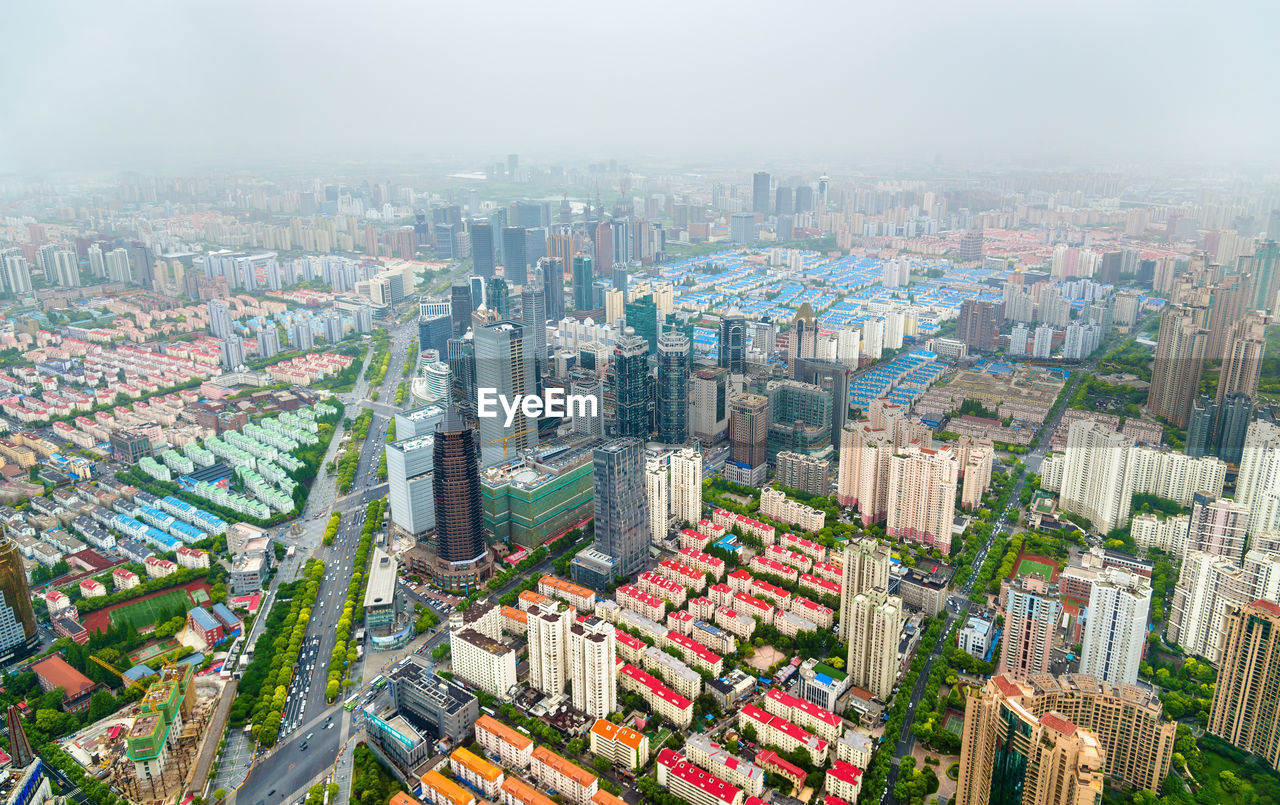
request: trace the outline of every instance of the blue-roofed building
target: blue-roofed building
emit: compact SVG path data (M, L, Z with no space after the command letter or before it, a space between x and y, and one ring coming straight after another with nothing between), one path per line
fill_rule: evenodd
M153 527L146 527L141 537L144 541L162 551L166 552L176 549L181 543L179 540L162 531Z
M145 664L138 664L127 670L122 673L122 677L129 682L139 682L150 677L154 676L158 673Z
M241 621L230 609L220 602L215 602L211 609L213 617L222 624L224 631L228 635L241 630L243 626Z
M189 544L193 544L207 538L207 534L196 527L180 521L176 521L169 526L169 533L183 542Z
M215 646L224 639L224 629L221 623L207 610L202 607L195 607L187 612L187 628L189 632L201 639L207 648Z

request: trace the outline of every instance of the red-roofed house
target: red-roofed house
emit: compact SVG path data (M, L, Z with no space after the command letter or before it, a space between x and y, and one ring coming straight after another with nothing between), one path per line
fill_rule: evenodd
M797 791L803 789L806 775L803 769L785 760L771 750L763 750L757 754L755 763L766 771L779 775L791 781L795 787Z
M688 604L688 611L695 619L702 620L711 620L716 610L717 606L713 600L707 597L700 597L689 600Z
M689 635L692 631L695 618L689 612L682 610L678 610L670 613L667 617L667 624L668 628L683 635Z
M779 688L772 688L767 693L764 700L764 709L772 714L792 721L829 742L837 740L843 732L843 721L841 717L808 701L789 694Z
M653 711L671 723L686 729L691 724L693 708L692 702L669 688L659 680L634 665L624 663L619 671L618 680L620 688L639 694Z
M696 592L700 592L705 588L707 575L706 573L680 561L673 559L665 559L659 563L658 570L659 574L683 586Z
M680 531L680 541L681 547L700 551L705 550L706 546L714 540L711 536L700 531L695 531L687 528ZM709 525L709 521L701 521Z
M738 592L733 599L733 608L739 612L752 617L760 618L761 622L767 625L772 625L774 621L774 610L772 605L744 592Z
M697 667L704 668L717 677L723 672L723 658L700 643L678 632L672 631L667 634L666 643L680 651L688 662Z
M117 591L136 587L140 584L140 580L136 573L122 567L117 567L112 573L113 585Z
M65 712L77 712L88 708L93 695L101 686L93 682L69 664L57 653L32 665L31 669L36 675L41 689L47 692L58 688L62 689L64 696L62 707Z
M726 583L721 583L711 587L708 592L708 596L716 606L723 606L728 604L732 601L735 590Z
M742 805L744 801L744 791L688 762L684 756L670 749L664 749L659 752L656 765L656 776L659 784L676 796L696 805Z
M679 554L682 562L696 569L705 573L718 580L723 577L725 570L725 562L719 558L690 547L680 548Z
M749 724L753 727L762 744L776 745L788 753L799 747L807 750L815 764L822 764L827 756L828 746L826 741L813 735L797 725L765 711L753 704L747 704L739 711L738 726L742 730Z
M862 770L851 764L838 759L826 773L826 790L835 796L850 802L856 802L860 793L862 781Z
M753 578L750 572L744 568L740 568L728 574L726 578L726 582L731 589L736 592L746 592L750 587L751 582Z
M615 594L617 603L622 607L633 611L656 622L660 622L663 618L665 607L664 601L660 598L636 587L631 585L625 585L618 588Z
M615 630L616 652L618 657L630 663L636 664L642 661L647 644L643 641L621 630Z

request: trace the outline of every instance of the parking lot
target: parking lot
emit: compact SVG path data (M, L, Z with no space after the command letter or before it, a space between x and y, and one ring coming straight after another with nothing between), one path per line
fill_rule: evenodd
M241 730L228 730L226 743L213 789L222 788L228 791L233 791L243 783L249 772L252 760L252 736L247 735Z

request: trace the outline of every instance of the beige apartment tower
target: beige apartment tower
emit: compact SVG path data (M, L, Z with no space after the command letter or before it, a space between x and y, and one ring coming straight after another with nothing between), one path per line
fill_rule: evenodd
M1272 768L1280 770L1280 605L1270 601L1259 600L1244 606L1231 608L1223 620L1223 642L1219 674L1210 712L1208 731L1239 748L1263 758Z

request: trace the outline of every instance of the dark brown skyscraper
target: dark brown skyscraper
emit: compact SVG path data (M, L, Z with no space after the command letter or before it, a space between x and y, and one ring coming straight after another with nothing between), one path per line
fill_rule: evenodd
M1003 305L984 300L968 299L962 302L957 324L956 336L965 343L970 350L979 351L994 351L997 347L997 342L1003 314Z
M436 524L435 550L440 570L436 576L447 575L455 588L478 582L489 574L491 564L484 536L479 471L479 447L476 429L469 425L456 407L450 406L443 419L436 427L433 459Z
M0 539L0 642L0 664L7 664L30 654L39 647L40 641L30 592L17 543L6 536Z
M729 433L731 448L729 459L725 466L726 477L731 481L759 486L763 484L767 476L767 453L770 411L769 397L753 394L743 394L731 399L729 414Z

